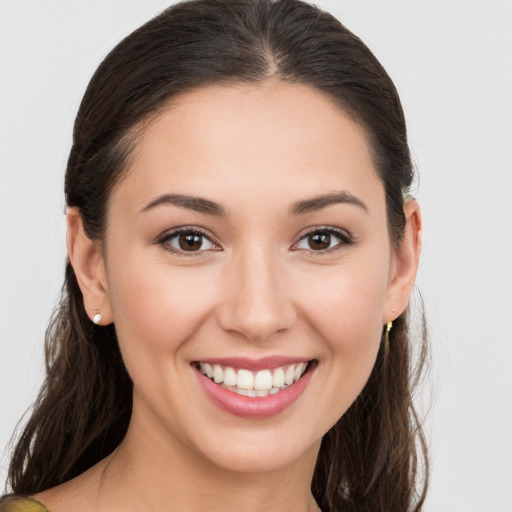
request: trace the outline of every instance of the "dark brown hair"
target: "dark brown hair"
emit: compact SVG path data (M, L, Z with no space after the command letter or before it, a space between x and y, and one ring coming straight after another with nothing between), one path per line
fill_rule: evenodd
M210 84L246 82L256 84L270 78L310 85L334 100L349 116L365 128L377 171L385 188L389 233L394 245L400 244L405 225L403 193L412 185L413 173L402 106L392 81L369 49L333 16L299 0L191 0L174 5L129 35L110 52L91 79L77 114L65 181L67 205L79 208L89 238L103 239L110 193L122 174L141 129L177 94ZM67 262L62 299L46 333L46 380L14 451L9 472L10 486L15 494L33 494L75 477L113 451L125 435L131 415L132 385L121 358L114 326L98 327L89 321L73 270ZM425 440L412 402L414 375L419 375L426 352L426 333L421 329L413 343L421 347L418 367L412 372L407 312L394 322L388 349L382 342L374 368L362 393L334 427L324 436L312 484L313 493L323 511L420 511L425 497L426 478L418 478L422 457L428 475Z

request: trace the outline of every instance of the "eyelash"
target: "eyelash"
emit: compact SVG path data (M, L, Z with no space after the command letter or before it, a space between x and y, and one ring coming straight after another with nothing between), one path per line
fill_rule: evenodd
M297 248L294 250L303 251L301 250L309 251L315 255L321 255L335 252L355 243L354 239L347 231L329 226L323 227L315 227L302 234L298 242L294 243L292 247ZM338 239L338 243L333 247L318 250L298 248L298 246L302 241L315 234L320 234L332 236Z
M174 247L169 242L174 239L178 239L182 235L191 235L199 237L204 241L205 239L215 247L214 251L220 251L221 249L216 243L212 241L210 236L204 231L195 227L183 227L166 233L159 238L156 242L159 244L166 250L180 256L201 256L207 249L203 249L195 251L188 251Z
M183 227L162 235L157 241L164 249L180 256L201 256L204 252L209 250L218 251L222 250L211 238L206 232L196 227ZM315 227L301 235L300 239L292 245L292 249L299 251L309 251L313 254L318 255L335 252L347 246L353 245L355 241L351 235L344 230L331 227ZM203 241L206 240L215 248L211 249L200 249L196 251L188 251L171 246L169 242L174 239L178 239L182 235L190 235L200 237ZM318 250L302 248L297 247L302 241L315 234L320 234L332 236L338 239L338 243L333 247Z

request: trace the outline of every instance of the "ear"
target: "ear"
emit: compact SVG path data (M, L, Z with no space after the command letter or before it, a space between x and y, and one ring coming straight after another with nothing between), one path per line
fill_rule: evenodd
M67 215L67 245L68 257L75 273L80 288L83 296L85 310L91 321L97 313L101 314L100 325L106 325L112 323L113 319L109 300L104 261L101 242L97 240L91 240L85 232L81 215L78 208L68 208Z
M420 209L418 203L413 199L409 199L404 206L404 211L406 219L406 223L404 235L400 242L398 247L394 249L391 267L390 278L386 303L386 308L383 313L383 324L392 321L405 311L413 289L418 266L422 243L422 222Z

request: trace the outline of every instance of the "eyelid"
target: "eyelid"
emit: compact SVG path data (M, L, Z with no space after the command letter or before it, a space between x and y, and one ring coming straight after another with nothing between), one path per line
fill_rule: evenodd
M331 226L326 225L324 226L317 226L309 228L299 234L296 242L292 245L291 249L298 251L307 251L314 255L320 255L334 252L347 246L353 245L356 241L352 235L347 230ZM316 233L327 233L335 236L341 241L333 247L321 250L303 249L297 247L300 242L305 238Z
M168 251L179 256L200 256L207 252L214 251L216 252L222 250L221 246L215 241L213 236L206 229L196 226L188 226L186 225L173 228L163 233L156 239L155 243L161 246ZM174 247L167 243L171 239L182 234L192 234L199 235L209 241L212 245L216 247L215 249L202 249L195 251L185 251Z
M174 254L181 256L200 256L207 252L215 252L223 250L219 243L215 241L215 237L206 229L196 226L188 226L186 225L173 228L163 233L156 239L155 243L162 246L166 250ZM349 245L353 245L356 241L352 235L347 230L331 226L326 225L324 226L317 226L311 227L301 232L298 236L297 241L292 244L291 249L297 251L306 251L315 255L320 255L337 251ZM183 233L200 235L209 241L216 249L202 249L195 251L184 251L165 243L171 239L178 236ZM305 238L316 233L325 233L333 235L341 241L333 247L320 250L307 249L297 248L298 244Z

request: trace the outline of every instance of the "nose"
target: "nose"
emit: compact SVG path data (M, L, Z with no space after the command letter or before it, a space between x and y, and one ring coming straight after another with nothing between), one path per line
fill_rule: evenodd
M287 272L278 256L270 254L264 250L250 249L236 257L230 266L225 282L224 297L218 316L218 322L225 331L239 334L251 341L262 341L289 330L296 320L296 314L290 294L291 287L287 285Z

